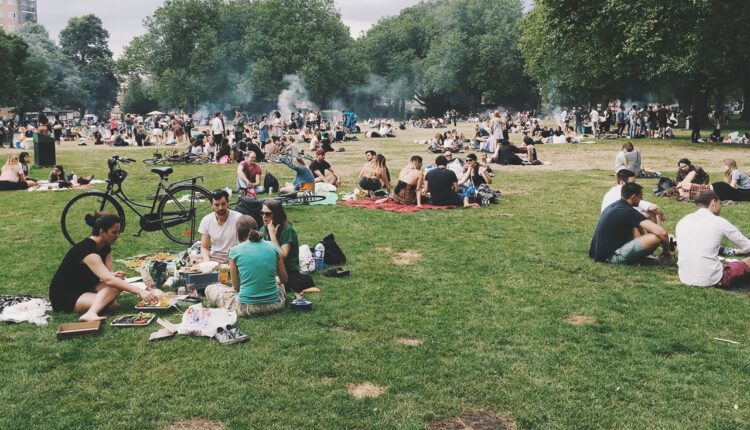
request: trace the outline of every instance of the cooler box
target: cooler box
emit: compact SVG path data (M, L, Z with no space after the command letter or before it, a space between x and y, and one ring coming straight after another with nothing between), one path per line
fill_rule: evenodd
M212 272L208 273L181 273L185 285L191 284L195 284L196 290L202 295L204 295L205 288L210 284L219 283L219 272Z

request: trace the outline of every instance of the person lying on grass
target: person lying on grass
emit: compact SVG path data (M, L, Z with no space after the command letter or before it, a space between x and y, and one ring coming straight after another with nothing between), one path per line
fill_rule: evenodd
M659 225L649 220L642 214L635 209L642 199L642 187L634 183L627 183L622 186L621 193L621 199L607 207L601 215L597 225L590 245L589 256L598 262L606 262L615 264L636 263L651 255L661 244L662 248L661 257L665 262L671 260L670 241L667 232Z
M600 213L603 213L606 208L620 200L622 187L627 183L635 183L636 177L635 173L624 168L617 172L617 184L610 189L605 195L602 201ZM660 225L665 219L665 215L662 209L657 205L641 199L636 209L651 221Z
M424 183L424 176L422 172L422 167L423 161L422 157L416 155L411 157L410 162L403 168L399 174L399 180L393 192L386 198L376 201L376 203L383 203L387 201L392 201L399 204L406 205L416 205L418 207L422 207L422 190Z
M731 253L750 253L750 240L726 219L720 216L721 208L721 201L718 195L712 191L703 191L694 200L698 210L680 220L676 227L676 237L679 249L678 260L678 273L680 281L687 285L703 287L717 286L722 287L727 287L747 278L750 273L750 257L740 261L728 262L721 262L718 257L719 253L726 254L721 247L722 239L726 238L739 248Z
M229 262L231 277L232 289L221 284L212 284L206 287L205 295L211 305L231 311L235 311L241 316L254 316L267 314L283 310L285 306L285 291L282 284L288 281L287 275L279 248L269 241L263 240L254 219L250 216L242 215L238 220L236 226L236 233L240 243L231 249L229 255ZM281 283L276 282L277 275Z
M437 167L428 171L425 177L425 193L429 193L430 197L430 204L437 206L458 206L462 205L468 208L478 208L481 206L476 203L470 203L468 196L462 197L457 193L459 189L458 184L458 179L453 171L447 169L447 160L445 156L441 155L436 158L435 163Z
M498 148L493 157L492 161L502 165L521 165L540 164L537 159L536 150L534 145L528 145L524 150L513 145L506 139L500 139ZM526 154L526 160L523 159L516 154Z
M295 171L296 175L292 183L287 183L279 189L279 193L282 194L292 193L296 191L314 191L314 185L315 177L313 173L305 164L304 159L298 157L293 159L288 156L284 156L281 158L283 163L291 169Z
M100 313L104 311L114 310L117 306L116 298L125 290L140 296L146 301L158 299L163 293L159 290L145 290L134 286L124 281L124 273L120 271L113 271L111 247L120 236L121 219L115 214L88 214L85 222L92 227L92 235L71 248L64 257L50 284L49 295L53 310L60 312L74 312L81 313L80 321L91 321L104 320Z
M263 239L271 242L279 248L287 275L288 281L284 283L285 289L300 293L306 289L314 286L314 282L310 276L305 274L300 274L299 255L299 245L297 232L288 220L284 209L279 201L271 199L272 200L265 200L261 212L264 226L259 230Z

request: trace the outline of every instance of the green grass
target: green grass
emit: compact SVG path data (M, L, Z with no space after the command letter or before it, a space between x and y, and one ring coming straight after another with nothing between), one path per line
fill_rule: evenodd
M53 336L58 324L76 320L75 315L54 313L52 324L41 328L25 324L0 326L0 428L132 429L160 428L193 416L218 421L230 428L423 428L430 422L484 408L512 417L521 428L643 429L648 428L736 429L750 426L747 297L713 289L695 289L678 284L675 267L618 267L592 263L586 254L603 195L613 181L610 167L622 140L589 145L542 146L538 152L552 166L508 168L496 166L495 187L503 192L501 204L479 210L428 211L404 215L339 206L290 208L288 212L303 243L313 244L331 231L347 255L353 276L339 280L314 276L324 292L311 297L315 311L303 315L289 311L266 317L238 321L252 341L226 348L211 339L182 337L157 343L147 343L149 329L116 329L106 325L101 336L58 342ZM0 265L3 269L0 293L46 295L49 282L68 246L59 230L59 213L75 192L0 193ZM719 159L730 156L747 168L746 148L689 144L684 136L674 141L637 142L647 166L672 173L679 157L686 156L705 166L715 180L720 180ZM411 154L433 157L411 141L435 133L428 130L409 130L397 139L348 143L347 152L330 155L329 160L345 177L345 189L350 190L368 147L385 153L395 176ZM86 147L59 150L58 159L70 171L104 177L108 149ZM128 211L129 228L114 248L115 259L142 253L178 249L159 232L131 238L134 216ZM172 180L203 174L209 189L234 184L234 166L176 166ZM139 164L131 167L125 188L141 199L153 192L156 177ZM653 198L667 212L666 228L672 233L679 218L695 209L690 204ZM369 381L387 390L379 398L356 400L347 393L347 384ZM745 232L750 231L749 205L726 206L722 213ZM423 256L411 265L393 265L395 253L412 250ZM564 320L574 314L596 318L592 325L571 325ZM148 148L117 151L140 160L149 157ZM396 337L418 338L425 343L416 347L397 344ZM269 166L283 180L292 179L285 166ZM121 297L122 314L137 302L134 296ZM740 346L715 342L714 336L736 340ZM648 191L656 180L643 180Z

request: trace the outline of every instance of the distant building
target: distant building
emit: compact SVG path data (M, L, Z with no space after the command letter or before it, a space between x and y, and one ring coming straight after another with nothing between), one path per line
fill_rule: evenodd
M28 22L37 22L37 0L0 0L0 25L6 32L10 33L16 31L19 27Z

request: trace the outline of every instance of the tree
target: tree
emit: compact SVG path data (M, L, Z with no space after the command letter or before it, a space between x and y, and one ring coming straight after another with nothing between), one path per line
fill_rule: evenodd
M37 68L36 63L30 54L28 45L18 36L8 34L0 29L0 56L3 60L0 64L0 106L21 106L26 98L35 96L41 92L42 88L35 79L36 75L34 73Z
M158 108L158 102L152 98L148 89L140 77L134 76L128 81L122 107L123 111L130 113L145 114Z
M26 42L29 48L30 56L29 61L34 65L26 72L29 73L28 79L34 83L40 90L35 92L31 91L26 93L21 106L23 110L37 111L46 107L61 108L69 108L79 106L84 98L82 83L78 70L62 51L49 37L47 30L42 26L35 23L27 23L18 30L17 35Z
M103 28L101 19L93 15L70 18L66 27L60 32L60 42L63 53L74 63L80 74L85 97L77 106L82 111L87 110L100 113L114 105L119 86L115 73L114 63L111 52L108 47L109 33Z

